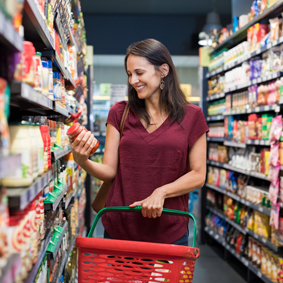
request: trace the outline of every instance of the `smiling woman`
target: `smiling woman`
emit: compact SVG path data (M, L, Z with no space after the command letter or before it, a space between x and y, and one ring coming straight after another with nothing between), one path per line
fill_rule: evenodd
M105 236L117 239L121 239L165 243L173 243L187 245L187 235L188 220L179 217L168 215L161 216L163 208L188 211L188 193L203 186L206 173L206 134L208 128L201 108L188 103L184 94L180 87L175 68L170 53L162 43L153 39L148 39L133 44L127 50L125 61L125 69L128 76L128 104L130 109L125 120L123 131L120 138L120 124L127 101L121 101L111 107L107 120L105 149L102 165L89 160L82 155L82 148L87 150L87 144L91 144L93 137L88 135L79 136L76 140L77 145L72 146L75 161L80 165L90 174L104 181L110 181L114 180L109 192L106 206L142 206L142 214L110 213L102 216L102 222L106 231Z

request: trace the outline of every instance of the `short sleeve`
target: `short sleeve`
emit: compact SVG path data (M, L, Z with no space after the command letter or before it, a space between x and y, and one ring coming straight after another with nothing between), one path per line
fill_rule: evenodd
M121 101L116 103L110 108L108 115L106 123L106 127L108 123L109 123L114 126L117 130L118 131L120 131L120 124L124 110L126 105L126 101Z
M209 129L205 119L204 114L201 108L199 106L196 110L196 111L194 114L192 126L191 131L189 135L189 147L191 148L200 137L205 133L209 131Z

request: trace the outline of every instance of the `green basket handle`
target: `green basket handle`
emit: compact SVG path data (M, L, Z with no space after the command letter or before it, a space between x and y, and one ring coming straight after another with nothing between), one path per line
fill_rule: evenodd
M121 206L123 207L107 207L100 210L97 214L94 220L91 228L89 232L87 237L92 237L94 230L95 229L99 219L104 213L109 212L141 212L143 207L139 206L132 208L125 206ZM171 209L163 208L162 214L173 215L189 217L194 221L194 229L193 242L192 246L193 248L195 247L196 235L196 221L194 217L191 213L183 211L175 210Z

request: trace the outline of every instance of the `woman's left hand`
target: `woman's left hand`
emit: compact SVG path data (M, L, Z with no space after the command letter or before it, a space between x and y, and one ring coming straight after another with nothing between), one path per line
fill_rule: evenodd
M154 190L152 194L150 196L143 200L135 202L134 203L129 206L131 207L142 206L142 213L143 217L154 218L160 217L162 213L165 199L163 190L161 188L157 188L159 189Z

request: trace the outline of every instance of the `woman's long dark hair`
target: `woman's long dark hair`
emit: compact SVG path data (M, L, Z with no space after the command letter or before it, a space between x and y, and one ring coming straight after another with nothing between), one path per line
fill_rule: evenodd
M166 47L159 41L152 39L148 39L134 43L128 47L124 63L126 72L127 72L127 60L130 54L146 58L158 71L160 66L165 63L169 65L169 74L164 78L165 86L163 90L161 90L161 95L159 105L160 110L165 111L166 114L169 114L172 124L175 120L180 124L185 114L185 108L188 103L184 94L180 87L175 67L170 54ZM139 99L136 90L130 85L128 80L128 99L131 109L136 113L138 117L143 119L150 125L149 113L146 111L144 99Z

